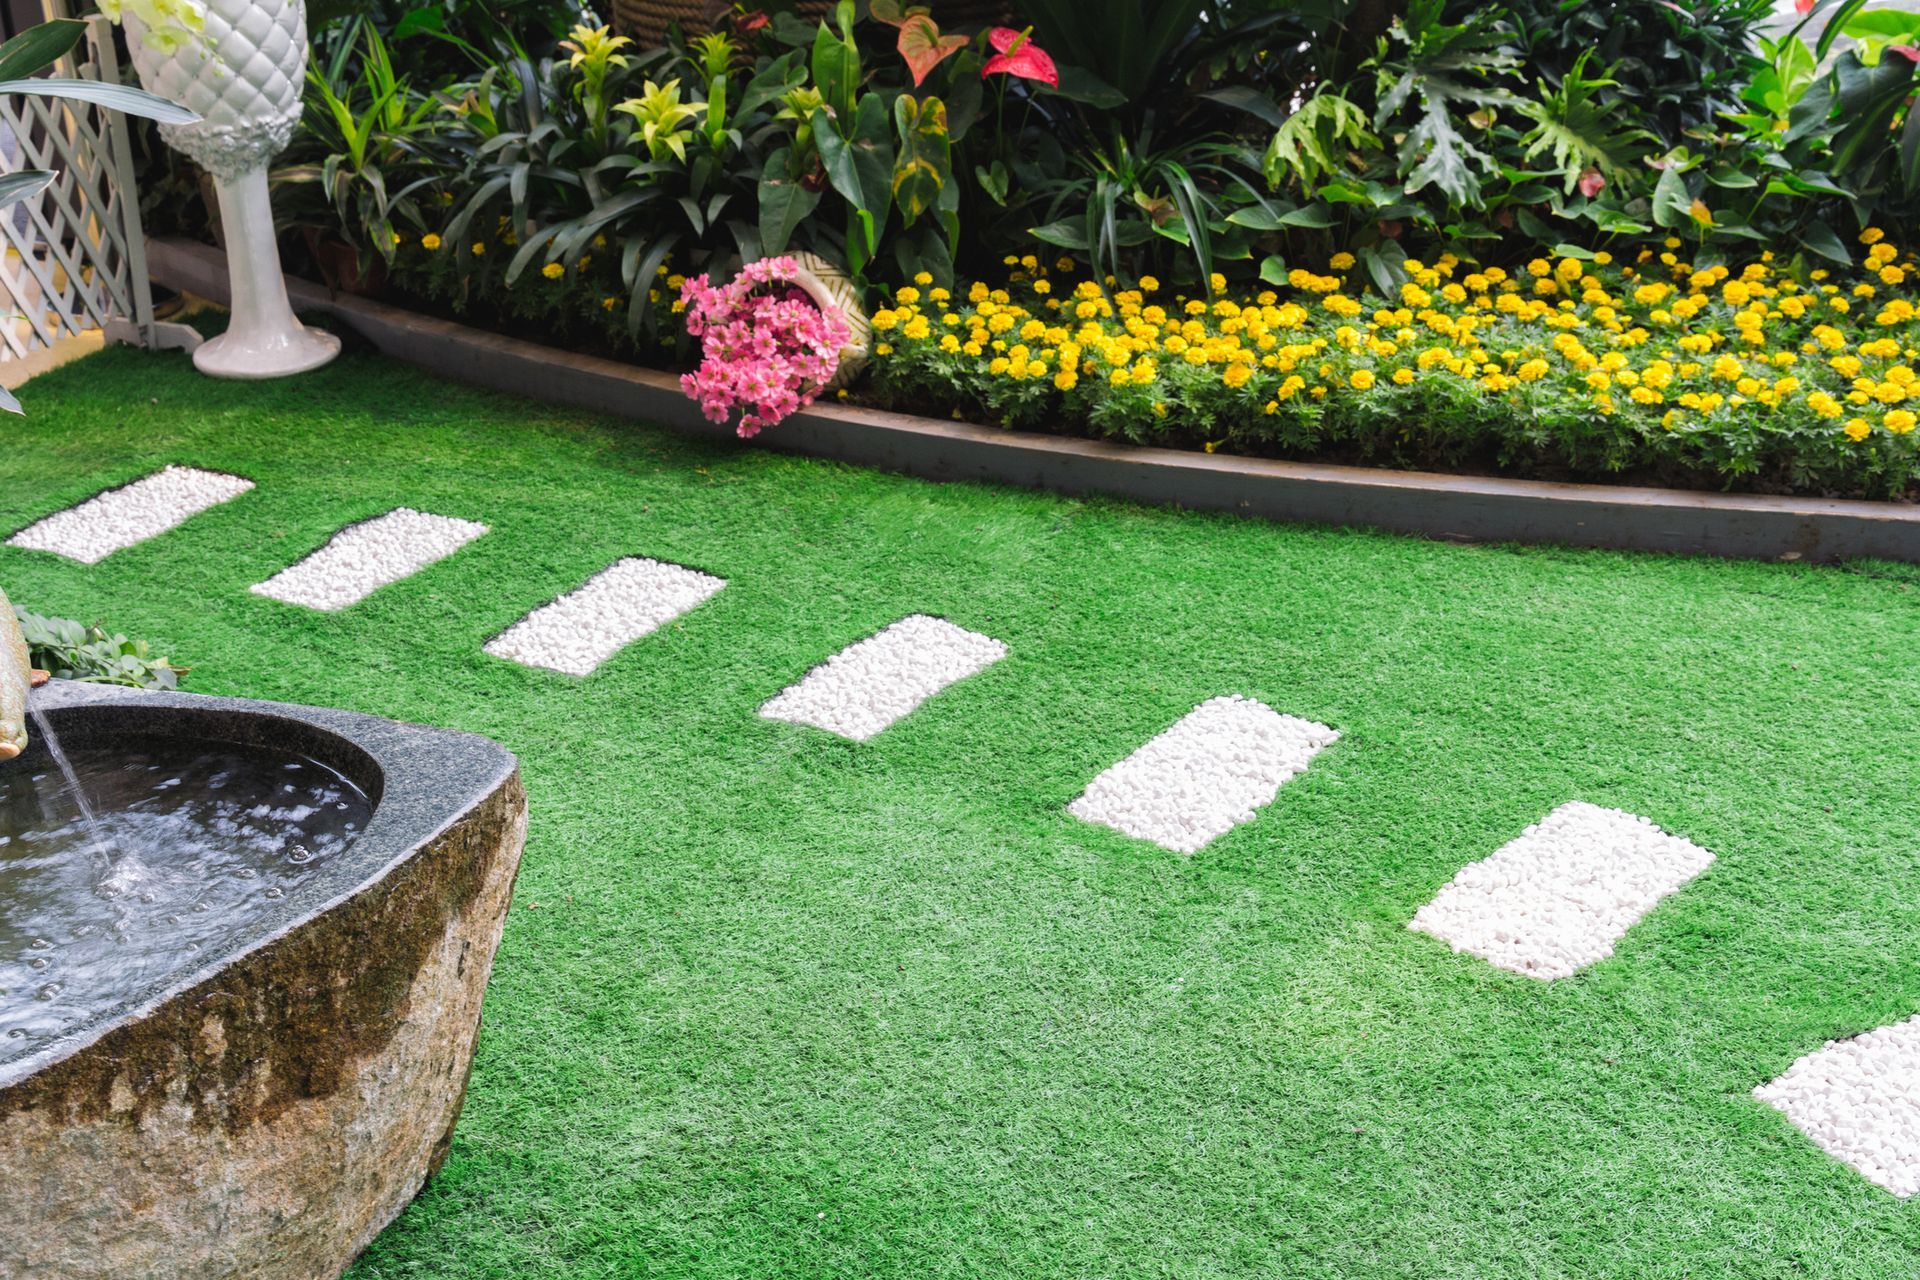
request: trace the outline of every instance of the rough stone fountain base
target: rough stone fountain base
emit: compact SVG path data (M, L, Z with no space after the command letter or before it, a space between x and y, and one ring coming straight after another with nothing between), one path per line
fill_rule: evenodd
M272 927L206 947L204 960L159 982L155 990L13 1057L0 1045L0 1276L21 1280L272 1277L301 1280L332 1278L405 1206L444 1158L463 1099L484 994L524 840L527 808L514 757L488 740L345 713L188 695L103 691L58 682L34 695L63 739L101 744L121 733L159 734L300 752L338 769L376 802L363 834L293 894Z

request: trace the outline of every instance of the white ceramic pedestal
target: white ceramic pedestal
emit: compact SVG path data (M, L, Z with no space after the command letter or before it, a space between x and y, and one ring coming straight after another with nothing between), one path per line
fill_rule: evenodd
M198 124L161 127L162 136L215 177L232 283L232 320L229 332L200 346L193 358L201 372L224 378L261 379L293 375L322 366L339 354L338 338L302 327L290 308L280 265L267 182L269 161L286 146L299 115L308 52L303 0L204 0L204 29L198 38L156 48L129 9L127 20L130 55L144 87L199 113Z
M210 376L234 379L263 379L294 375L323 366L338 356L341 341L335 335L303 326L291 311L275 239L266 168L256 167L216 181L231 283L231 321L227 332L202 344L192 356L197 369Z

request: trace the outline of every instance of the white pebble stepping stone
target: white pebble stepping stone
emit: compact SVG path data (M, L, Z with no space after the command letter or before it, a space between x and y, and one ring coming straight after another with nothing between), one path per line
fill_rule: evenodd
M595 576L580 588L536 609L483 647L485 652L495 657L576 676L586 676L630 644L699 605L727 585L723 579L679 565L638 557L623 559Z
M1408 925L1511 972L1543 980L1565 978L1611 955L1616 943L1662 899L1677 891L1713 863L1715 855L1633 814L1575 801L1561 806L1486 859L1465 866Z
M1210 699L1093 780L1068 809L1075 816L1184 854L1193 854L1234 827L1253 820L1257 810L1273 801L1281 785L1306 769L1315 755L1339 738L1338 732L1322 724L1278 713L1262 703L1235 695Z
M1008 651L1002 642L928 615L911 615L846 648L760 707L761 717L816 727L860 742L872 738L941 691L1004 658Z
M1875 1184L1904 1199L1920 1194L1920 1016L1843 1041L1829 1041L1823 1048L1800 1058L1779 1078L1755 1090L1755 1096L1779 1110L1816 1145Z
M240 496L255 487L252 481L232 475L182 466L168 466L160 471L56 513L14 534L7 545L52 553L86 564L97 563L115 552L162 534L205 510Z
M341 530L323 547L268 580L250 588L254 594L331 613L354 605L380 588L399 581L447 557L489 530L484 524L401 508Z

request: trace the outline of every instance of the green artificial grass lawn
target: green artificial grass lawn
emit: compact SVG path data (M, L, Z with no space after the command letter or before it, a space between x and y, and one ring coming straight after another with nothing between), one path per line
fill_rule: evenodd
M444 1171L354 1267L355 1277L1904 1277L1920 1260L1920 1212L1829 1158L1750 1092L1813 1048L1920 1012L1920 798L1914 761L1920 592L1911 573L1442 544L904 479L745 447L720 447L452 386L366 355L289 384L214 383L181 358L114 350L33 382L0 447L0 532L174 461L246 474L257 490L93 567L0 546L0 579L22 604L150 637L193 670L189 690L326 704L489 734L521 754L533 814L462 1120ZM1571 798L1628 809L1717 853L1716 865L1634 927L1607 962L1551 985L1507 974L1403 926L1449 877ZM1260 816L1188 859L1065 814L1085 782L1205 699L1238 692L1343 732ZM1007 642L1011 655L863 745L756 716L757 706L838 649L911 612L936 613ZM581 680L484 657L480 645L532 608L635 553L700 567L729 580L721 594ZM487 522L493 531L452 558L335 616L275 603L247 591L351 522L403 505Z

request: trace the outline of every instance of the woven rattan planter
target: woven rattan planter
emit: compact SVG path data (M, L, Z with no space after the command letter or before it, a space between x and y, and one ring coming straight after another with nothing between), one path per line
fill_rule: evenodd
M732 11L732 5L720 0L613 0L612 11L615 30L647 46L663 45L669 26L677 21L688 35L703 33ZM958 29L1010 22L1011 8L1007 0L921 0L944 29ZM803 21L811 23L827 19L834 7L830 0L797 0L793 11Z

